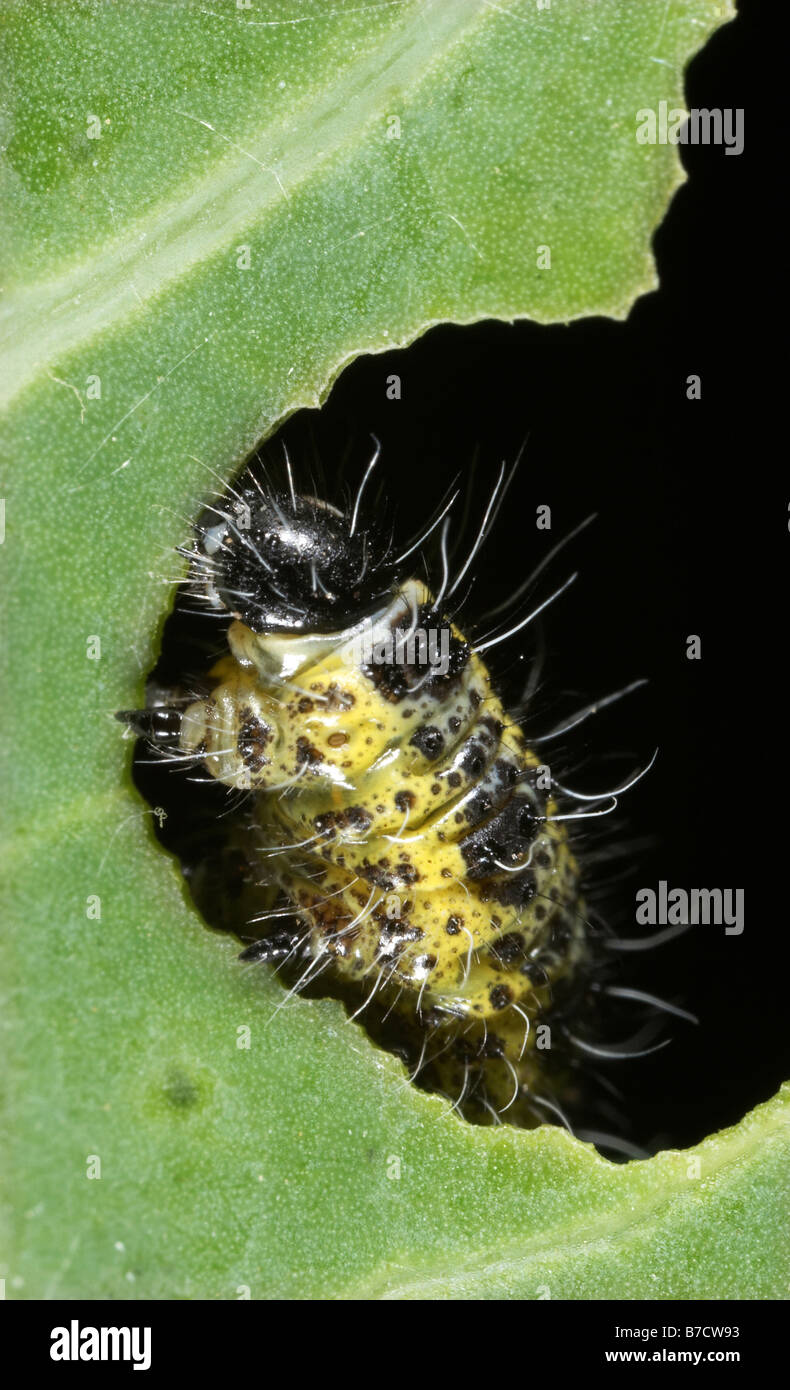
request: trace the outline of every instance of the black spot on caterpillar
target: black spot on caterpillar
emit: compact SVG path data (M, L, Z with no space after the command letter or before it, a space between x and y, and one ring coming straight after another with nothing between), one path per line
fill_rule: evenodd
M354 498L343 509L295 487L289 463L283 488L253 460L222 499L206 508L196 522L186 591L223 624L220 652L205 668L150 688L148 709L120 713L164 759L192 772L202 765L209 785L240 793L231 815L217 814L213 798L196 815L185 870L207 918L250 941L241 959L272 965L296 991L337 996L380 1044L399 1054L416 1084L449 1097L456 1112L468 1121L533 1126L550 1119L586 1133L588 1074L581 1065L654 1050L655 1018L613 1048L601 1042L598 1021L612 957L587 908L569 825L608 814L642 772L602 794L575 793L560 783L521 727L531 696L509 713L498 696L485 653L514 638L573 583L574 574L540 602L525 603L544 560L472 642L456 618L465 583L494 523L510 479L502 467L476 537L457 566L447 544L456 492L398 554L380 519L363 507L365 487L378 457L378 446ZM431 540L438 548L438 583L433 587L414 576ZM604 699L541 737L547 745L606 704ZM663 1001L641 996L657 1015ZM550 560L587 522L552 550Z

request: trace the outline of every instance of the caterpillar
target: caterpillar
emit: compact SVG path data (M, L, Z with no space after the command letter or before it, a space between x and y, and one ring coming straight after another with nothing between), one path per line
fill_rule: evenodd
M210 783L239 793L239 808L223 828L207 819L207 853L196 853L190 874L203 899L224 897L227 865L235 876L236 931L249 942L241 958L279 968L295 991L332 992L378 1041L400 1055L416 1084L451 1098L453 1111L473 1123L533 1125L566 1117L580 1095L580 1054L607 1055L573 1034L567 1019L592 1018L601 999L595 944L568 822L609 812L638 776L599 796L574 793L559 784L522 730L523 710L507 713L488 668L487 652L517 635L574 582L575 574L526 614L502 618L473 643L456 621L464 584L493 525L512 475L501 468L474 543L453 574L447 536L458 490L442 503L422 534L397 553L378 512L364 507L365 488L381 452L377 446L354 498L341 507L297 488L287 454L287 485L279 490L254 459L220 500L198 516L192 542L179 550L190 562L186 586L207 612L227 622L223 651L198 681L181 680L150 690L147 709L118 713L165 759L188 770L202 765ZM439 541L440 574L434 587L415 574L430 537ZM532 587L533 574L501 609L513 611Z

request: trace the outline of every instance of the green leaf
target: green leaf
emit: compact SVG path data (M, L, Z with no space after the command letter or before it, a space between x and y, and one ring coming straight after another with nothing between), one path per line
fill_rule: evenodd
M778 1296L788 1286L779 1243L787 1180L787 1094L692 1151L616 1168L557 1129L478 1131L406 1083L403 1071L331 1002L288 1001L276 981L238 965L233 944L204 927L152 833L152 814L130 787L129 754L113 711L140 702L177 571L172 550L210 487L205 465L227 477L249 448L298 406L319 402L345 361L411 340L436 321L525 316L547 322L600 313L619 317L656 281L649 240L683 174L673 146L636 143L636 111L682 104L682 66L731 7L711 0L570 0L541 11L532 0L272 4L37 3L5 9L9 81L4 103L5 302L1 368L5 450L12 463L5 486L4 922L7 1235L2 1273L11 1297L212 1298L306 1296ZM551 247L551 271L538 268L538 247ZM251 1027L251 1048L236 1047L240 1025Z

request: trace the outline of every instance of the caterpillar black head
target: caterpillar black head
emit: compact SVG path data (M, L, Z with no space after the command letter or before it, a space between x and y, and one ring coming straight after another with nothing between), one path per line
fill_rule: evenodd
M296 494L289 469L289 491L278 497L260 483L254 472L234 492L226 509L212 506L205 510L196 523L196 547L191 553L195 575L211 605L226 609L257 633L323 633L338 630L372 610L392 591L392 565L386 564L386 546L379 526L360 516L360 503L363 487L379 455L377 446L349 514L313 496Z

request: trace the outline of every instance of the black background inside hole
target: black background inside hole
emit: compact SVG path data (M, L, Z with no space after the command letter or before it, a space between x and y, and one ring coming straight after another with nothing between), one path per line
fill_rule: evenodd
M357 360L344 372L321 411L300 412L280 432L303 481L317 452L330 479L342 460L349 485L355 484L370 452L370 432L383 442L378 482L405 538L429 515L456 470L466 479L477 451L473 514L481 514L501 459L512 460L528 435L521 466L497 529L475 567L475 601L499 602L549 548L534 524L537 505L551 505L554 542L593 510L599 519L552 564L536 595L542 598L576 568L581 579L546 615L546 719L644 675L651 685L581 732L573 751L591 757L574 781L588 789L610 785L660 747L658 764L623 801L627 836L655 839L631 854L633 875L608 893L609 919L626 935L634 933L634 892L643 886L744 888L747 927L740 938L704 925L656 952L624 958L623 980L678 1000L700 1016L699 1028L678 1025L672 1045L654 1057L608 1069L625 1093L636 1138L649 1146L693 1143L770 1096L790 1070L785 1015L788 947L781 802L787 764L781 655L785 629L788 486L776 462L787 457L771 332L780 222L771 143L777 125L761 75L769 44L755 5L744 5L738 20L715 37L687 74L687 106L745 108L745 150L736 158L713 146L683 151L689 182L679 191L655 241L661 289L639 301L625 324L597 318L557 327L494 323L433 329L409 349ZM138 779L154 802L173 798L176 779L138 768ZM496 654L502 672L525 646L517 639ZM702 636L702 661L686 660L686 636ZM387 400L385 383L392 372L401 377L402 399ZM686 400L688 374L702 377L702 400Z

